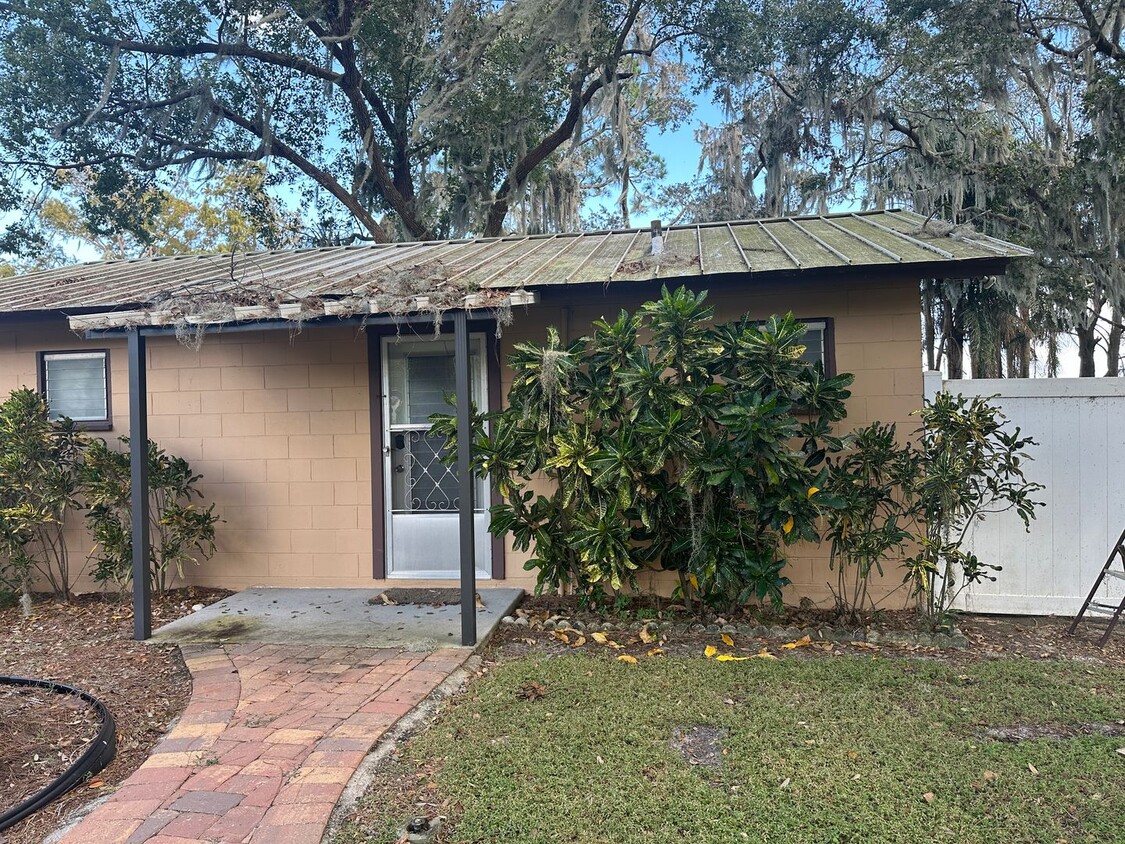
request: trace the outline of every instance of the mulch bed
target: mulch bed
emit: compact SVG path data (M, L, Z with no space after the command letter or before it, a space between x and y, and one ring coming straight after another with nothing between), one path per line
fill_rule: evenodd
M108 706L117 725L117 753L111 764L86 786L77 789L0 835L0 841L16 844L39 842L71 811L118 785L142 763L174 718L182 712L190 693L190 677L175 646L154 646L132 640L132 603L114 597L95 594L79 596L66 604L42 597L35 603L31 617L23 619L18 607L0 609L0 674L61 681L92 694ZM0 808L7 809L45 785L76 758L97 731L97 717L83 702L38 689L0 698L0 723L4 723L4 739L0 744ZM212 603L232 593L226 590L186 587L153 598L153 627L190 614L194 605Z
M814 642L811 646L779 650L787 640L799 640L801 630L834 627L846 630L854 625L838 624L832 611L815 607L809 602L777 612L769 608L752 607L724 616L688 612L682 605L660 598L633 598L628 609L582 610L573 597L534 596L526 600L516 613L528 622L520 625L501 624L490 643L490 655L497 660L532 652L564 653L578 647L602 647L590 637L590 630L605 630L615 652L639 657L656 646L669 655L699 654L710 644L726 651L721 640L722 629L744 631L747 625L767 626L775 630L788 630L790 636L749 636L742 632L731 632L738 653L753 653L761 650L807 657L876 652L959 661L1011 657L1074 660L1115 667L1125 667L1125 623L1118 628L1103 649L1096 644L1104 629L1100 624L1082 624L1074 637L1067 634L1070 618L973 615L958 615L955 626L968 645L954 648L888 642L888 635L875 644L863 641ZM913 611L903 610L875 613L858 632L905 633L918 630L918 617ZM551 630L553 618L581 624L586 630ZM645 628L652 623L660 626L653 638Z

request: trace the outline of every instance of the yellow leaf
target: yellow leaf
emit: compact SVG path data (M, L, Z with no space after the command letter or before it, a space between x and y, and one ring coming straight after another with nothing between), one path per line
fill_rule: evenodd
M569 638L564 632L556 631L551 631L551 635L565 644L570 644Z
M630 655L626 654L622 654L617 657L618 660L631 664L637 664L637 659Z
M808 493L808 498L810 498L820 491L818 487L813 486L809 488Z
M648 650L647 655L651 657L659 656L664 654L664 649L657 647Z
M759 658L769 660L775 660L779 658L769 652L767 648L763 647L753 658Z
M577 639L573 642L573 647L580 647L584 646L587 640L585 636L579 635Z
M697 578L695 574L689 574L688 580L694 589L699 590L699 583Z
M807 646L812 644L810 636L806 635L801 638L801 639L791 642L786 643L781 646L784 649L793 649Z
M650 644L655 641L655 636L651 633L647 627L643 627L640 631L639 636L641 641L646 644Z
M785 534L789 534L793 529L795 523L793 516L790 516L784 524L783 526L783 530Z
M716 646L711 645L707 645L705 649L704 654L706 658L710 658L714 657L718 650Z
M716 661L720 662L737 661L743 661L753 658L748 656L737 656L725 653L716 657Z
M729 634L723 634L721 638L725 645L729 647L734 647L734 642L732 638Z
M605 633L601 632L593 632L591 635L594 641L600 644L607 644L608 639Z

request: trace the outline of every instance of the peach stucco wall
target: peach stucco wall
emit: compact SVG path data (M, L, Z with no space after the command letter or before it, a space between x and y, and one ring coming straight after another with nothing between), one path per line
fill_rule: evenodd
M238 588L254 585L321 586L372 586L372 473L366 336L356 327L306 327L297 335L280 331L209 334L196 352L169 337L151 338L148 343L149 435L170 452L186 457L204 477L202 488L223 518L216 557L187 572L189 582ZM907 432L915 427L910 414L920 406L922 390L918 287L909 280L883 282L795 282L766 288L749 282L712 291L719 320L747 313L756 318L791 310L799 317L833 317L837 368L857 376L849 406L849 425L895 420ZM87 341L74 335L59 318L32 324L10 323L0 328L0 391L37 383L36 352L51 349L110 348L113 426L109 438L128 433L127 366L123 341ZM501 337L502 356L518 341L542 341L550 324L573 338L585 333L593 319L636 307L650 291L624 285L544 293L539 304L517 311ZM790 550L791 599L804 595L820 600L828 598L826 551L798 545ZM521 568L525 558L507 544L507 585L531 587L535 578ZM76 526L70 532L73 563L80 565L91 548L88 536ZM662 590L667 582L647 576L641 585ZM507 391L510 376L502 370L502 393Z

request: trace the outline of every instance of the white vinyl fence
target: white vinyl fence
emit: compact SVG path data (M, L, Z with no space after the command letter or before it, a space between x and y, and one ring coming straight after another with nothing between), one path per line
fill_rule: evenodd
M1063 379L981 379L944 382L944 388L953 393L995 398L1011 424L1039 443L1028 451L1035 459L1024 467L1027 477L1046 486L1036 497L1044 503L1027 533L1017 515L1007 513L986 517L970 534L970 547L982 560L1004 566L995 583L985 583L966 592L959 605L969 611L1018 614L1075 615L1125 524L1125 379L1107 378ZM942 387L939 373L926 373L926 396Z

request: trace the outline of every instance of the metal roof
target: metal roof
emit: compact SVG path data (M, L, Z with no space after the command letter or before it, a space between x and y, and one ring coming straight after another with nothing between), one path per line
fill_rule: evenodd
M538 235L450 241L373 244L250 253L166 256L89 263L29 273L0 281L0 313L58 310L73 314L96 310L104 313L96 325L128 324L130 319L106 320L104 312L205 295L221 295L242 309L238 319L198 318L200 322L258 319L290 312L305 320L316 315L291 303L315 303L318 314L340 312L339 301L360 299L370 303L360 310L378 311L378 297L389 289L409 291L424 300L436 291L458 291L483 305L514 292L552 285L660 280L724 274L789 275L821 270L948 263L971 275L972 264L1005 266L1008 260L1034 254L1022 247L905 211L891 210L676 226L663 230L663 250L655 255L649 228L568 234ZM71 320L85 327L95 327L95 320Z

